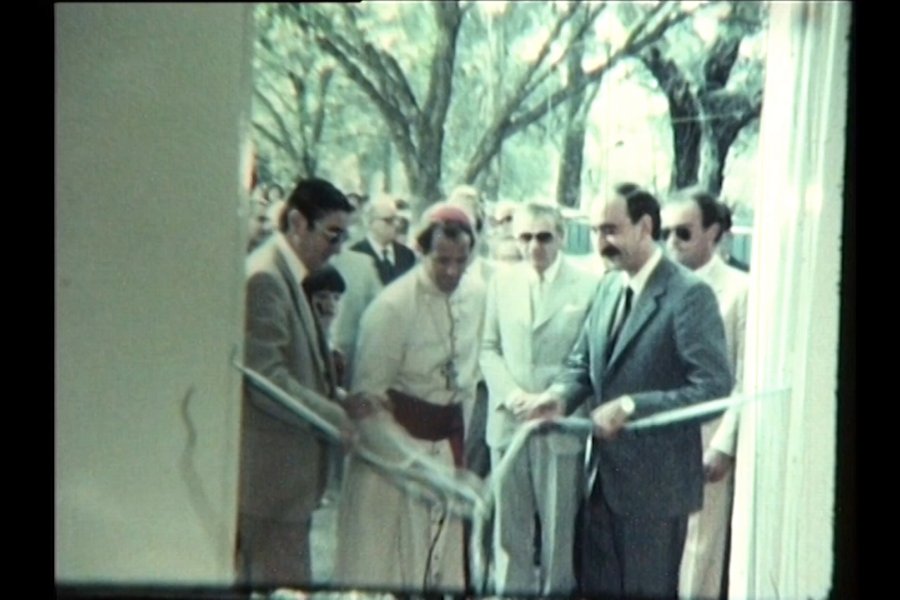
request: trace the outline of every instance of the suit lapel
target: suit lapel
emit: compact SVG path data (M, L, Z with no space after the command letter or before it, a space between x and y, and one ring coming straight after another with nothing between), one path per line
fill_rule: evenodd
M565 303L570 283L569 278L570 273L564 261L560 266L556 279L549 286L544 296L540 308L536 315L532 325L535 330L547 323L561 308Z
M631 342L657 312L659 305L659 297L665 292L669 274L669 266L663 258L650 276L644 289L634 304L630 315L626 321L607 364L607 371L611 368ZM612 311L614 316L615 306Z
M305 295L301 293L298 285L293 280L293 275L285 259L280 252L276 252L276 264L285 281L293 302L296 313L305 332L305 336L315 363L317 376L321 378L326 371L325 358L321 353L321 349L318 343L319 337L314 316ZM327 383L323 382L327 388Z

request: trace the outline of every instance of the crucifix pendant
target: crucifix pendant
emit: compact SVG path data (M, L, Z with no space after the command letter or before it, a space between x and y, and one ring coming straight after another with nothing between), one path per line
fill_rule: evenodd
M440 369L441 373L445 378L447 390L455 390L457 373L455 365L452 359L449 359Z

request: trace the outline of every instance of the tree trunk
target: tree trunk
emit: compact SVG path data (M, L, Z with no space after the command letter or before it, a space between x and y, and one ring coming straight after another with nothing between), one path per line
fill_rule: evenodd
M580 203L586 121L589 105L594 100L599 83L589 95L583 87L569 99L566 107L564 139L557 180L557 204L576 209ZM583 43L577 43L566 57L567 78L580 87L584 75L581 66L583 55Z

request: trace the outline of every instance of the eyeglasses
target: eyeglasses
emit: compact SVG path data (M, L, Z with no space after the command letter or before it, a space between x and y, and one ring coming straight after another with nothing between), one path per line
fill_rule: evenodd
M552 242L555 237L553 233L544 231L534 234L528 232L519 234L518 238L520 242L527 244L534 239L541 244L546 244Z
M321 229L317 227L314 227L315 230L321 232L326 238L328 243L332 245L338 245L347 240L349 236L349 231L342 229Z
M662 240L667 241L673 231L678 239L681 241L686 242L690 241L692 237L692 232L687 226L677 226L674 228L662 228L660 231Z

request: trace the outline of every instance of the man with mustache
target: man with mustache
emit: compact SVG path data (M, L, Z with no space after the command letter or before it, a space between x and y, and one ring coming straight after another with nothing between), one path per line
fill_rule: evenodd
M569 414L587 402L594 428L581 531L580 566L580 592L588 596L677 597L680 562L689 514L701 508L704 484L700 423L688 422L640 431L623 430L627 422L657 413L729 395L732 385L722 321L713 291L695 275L665 257L657 244L660 234L660 207L654 195L628 182L617 186L611 196L601 198L593 211L592 229L597 238L597 249L611 271L602 280L578 342L566 362L566 369L535 402L533 412L547 416Z

